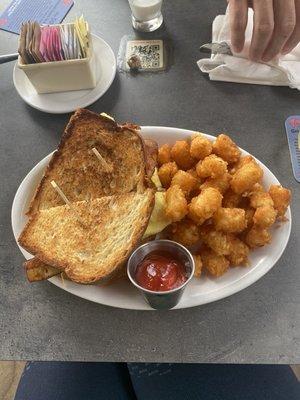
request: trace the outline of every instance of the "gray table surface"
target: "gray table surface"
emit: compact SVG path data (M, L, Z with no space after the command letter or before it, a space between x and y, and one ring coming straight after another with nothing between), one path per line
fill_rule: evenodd
M284 121L290 115L300 113L300 93L292 89L211 82L199 72L196 64L199 45L210 40L212 19L225 10L225 1L164 0L165 29L155 35L170 38L174 48L174 64L168 72L154 75L131 77L119 74L108 92L89 109L111 113L121 121L129 120L144 125L172 126L198 130L213 134L223 131L228 132L238 143L265 163L283 184L293 189L293 227L290 241L282 258L269 273L252 286L233 296L211 304L195 308L168 312L145 312L116 309L95 304L76 297L47 282L36 284L27 283L22 268L23 257L17 247L11 230L10 211L14 195L25 174L42 158L56 147L69 115L52 115L40 112L27 106L15 91L12 79L13 63L0 66L0 171L1 176L0 209L0 359L75 360L98 361L175 362L243 363L300 363L300 306L299 230L300 226L299 203L299 186L293 178L284 128ZM121 37L133 33L130 23L127 0L77 0L67 19L84 13L93 31L109 42L116 54ZM16 48L17 36L0 30L0 54L14 52Z

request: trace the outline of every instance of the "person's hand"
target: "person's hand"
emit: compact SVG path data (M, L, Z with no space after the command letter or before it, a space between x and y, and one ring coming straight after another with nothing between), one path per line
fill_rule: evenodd
M300 0L228 0L229 6L229 11L231 35L231 43L234 51L238 53L242 51L245 43L245 32L247 24L248 12L248 7L252 7L254 11L253 31L251 43L249 51L249 58L254 61L263 61L267 62L273 59L276 55L289 53L300 41Z

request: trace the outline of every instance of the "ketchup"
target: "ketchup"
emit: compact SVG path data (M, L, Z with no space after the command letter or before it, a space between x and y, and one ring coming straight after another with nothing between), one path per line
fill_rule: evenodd
M171 253L165 252L163 253L153 252L148 255L138 264L135 277L138 284L144 288L149 290L158 292L171 290L180 286L187 280L187 272L183 263L174 257Z

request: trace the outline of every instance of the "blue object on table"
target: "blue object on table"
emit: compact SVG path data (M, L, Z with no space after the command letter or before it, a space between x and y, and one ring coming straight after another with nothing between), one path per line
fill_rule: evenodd
M22 22L33 20L41 24L57 24L62 21L75 2L72 0L13 0L0 17L0 29L14 33L19 34Z
M67 362L28 362L22 377L14 400L157 400L184 400L188 399L197 400L300 400L300 385L289 366L279 365L235 365L144 363L99 363Z
M300 116L295 116L291 116L287 119L285 123L287 136L292 164L293 172L295 179L300 183Z

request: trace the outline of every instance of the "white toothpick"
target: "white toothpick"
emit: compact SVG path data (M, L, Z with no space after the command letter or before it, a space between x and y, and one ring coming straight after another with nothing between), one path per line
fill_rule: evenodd
M54 180L52 180L51 183L52 186L60 196L62 199L70 208L74 213L78 221L84 226L85 226L85 224L79 215L77 211L73 206L59 186L58 186Z
M71 208L71 203L68 199L64 193L56 183L53 179L51 182L52 187L57 191L57 192L66 204L70 206Z
M107 172L112 172L113 168L112 166L107 163L107 162L98 151L95 147L93 148L92 149L93 153L95 154L98 159L102 164Z

